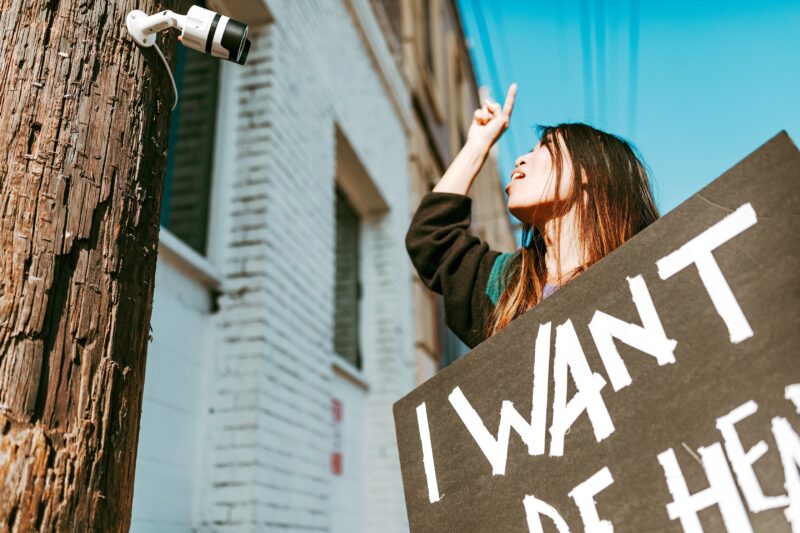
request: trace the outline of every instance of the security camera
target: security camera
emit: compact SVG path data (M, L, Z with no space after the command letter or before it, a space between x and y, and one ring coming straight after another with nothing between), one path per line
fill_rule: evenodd
M136 10L129 12L126 21L128 30L136 43L144 47L149 47L154 45L157 32L172 28L181 30L180 41L189 48L243 65L246 60L250 47L250 41L247 37L248 28L245 24L210 10L197 6L192 6L186 15L180 15L168 10L152 15Z

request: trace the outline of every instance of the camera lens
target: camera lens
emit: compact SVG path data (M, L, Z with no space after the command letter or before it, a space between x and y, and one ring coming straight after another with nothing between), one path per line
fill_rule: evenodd
M249 49L249 40L247 39L248 27L241 23L230 18L225 27L221 40L221 44L229 53L228 60L243 64Z
M250 49L251 41L248 39L246 39L244 45L243 49L238 60L236 62L241 65L245 65L244 64L246 60Z

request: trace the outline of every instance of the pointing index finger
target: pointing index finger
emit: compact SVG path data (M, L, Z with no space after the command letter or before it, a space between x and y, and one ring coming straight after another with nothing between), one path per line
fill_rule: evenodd
M517 83L512 83L508 90L505 102L503 108L504 113L509 116L513 108L517 90Z

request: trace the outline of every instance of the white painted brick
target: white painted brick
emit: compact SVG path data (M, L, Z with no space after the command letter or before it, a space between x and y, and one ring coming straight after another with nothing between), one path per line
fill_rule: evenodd
M224 278L213 319L214 347L208 365L208 401L213 412L203 412L208 430L199 515L195 526L201 531L339 531L348 512L361 514L346 523L362 525L364 531L399 532L407 529L390 405L414 384L415 372L411 310L411 270L402 241L408 224L409 165L404 127L346 6L355 5L372 17L367 0L267 0L275 21L269 28L251 28L253 44L247 66L223 69L238 93L226 96L232 104L232 148L225 166L226 199L223 255L216 260ZM390 207L388 215L365 226L363 238L364 290L364 374L371 388L347 398L345 417L358 415L347 438L358 440L360 476L351 480L357 505L332 509L335 481L329 471L332 448L331 399L341 386L332 372L334 307L334 187L336 164L336 126L344 133ZM407 107L411 103L396 71L389 79ZM381 43L376 20L363 25Z

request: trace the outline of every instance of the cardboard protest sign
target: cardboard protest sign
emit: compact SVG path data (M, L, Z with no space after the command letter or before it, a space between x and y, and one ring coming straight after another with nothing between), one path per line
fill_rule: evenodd
M406 503L412 532L621 531L800 531L800 177L800 151L782 132L698 193L486 342L396 403L394 409Z

